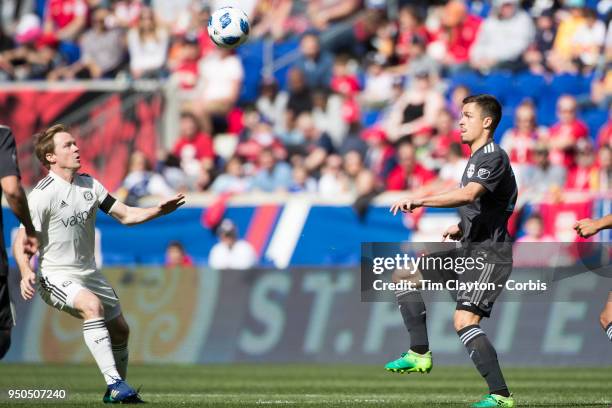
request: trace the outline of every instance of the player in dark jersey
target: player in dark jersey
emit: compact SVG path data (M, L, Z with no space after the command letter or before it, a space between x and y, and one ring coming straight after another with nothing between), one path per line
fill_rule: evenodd
M480 251L486 260L483 268L460 274L451 271L454 279L461 282L493 283L496 289L476 288L458 291L456 295L457 305L454 317L454 326L470 357L489 386L489 394L471 406L476 408L497 407L514 407L514 402L503 377L498 361L496 351L479 325L482 318L490 316L492 306L509 276L512 268L511 238L507 230L507 223L517 199L517 184L507 155L493 140L494 132L501 118L501 105L492 95L467 96L463 101L462 116L459 123L462 141L470 147L471 156L464 171L460 188L451 191L426 197L403 199L394 204L390 210L394 215L399 211L410 212L419 207L430 207L459 208L461 220L459 224L448 227L443 237L462 241L464 248L472 248L470 254ZM400 358L387 364L385 369L395 372L428 372L433 368L426 327L426 310L419 291L403 291L396 294L400 310L411 339L410 350ZM397 282L409 277L396 270L393 280Z
M577 221L574 227L578 235L584 238L588 238L605 229L612 229L612 213L599 219L584 219ZM608 296L607 301L600 315L600 322L602 327L606 333L607 337L612 341L612 290Z
M10 128L0 125L0 201L3 191L11 209L26 229L26 237L24 243L24 249L30 255L36 252L38 248L38 242L29 212L26 196L20 182L20 173L17 161L15 140ZM11 340L11 332L14 321L9 296L7 279L8 275L8 264L3 235L3 225L2 214L0 210L0 359L2 359L9 349Z

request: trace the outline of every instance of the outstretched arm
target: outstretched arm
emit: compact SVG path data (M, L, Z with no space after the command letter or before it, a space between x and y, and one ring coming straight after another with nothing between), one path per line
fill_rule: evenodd
M469 182L466 187L459 188L446 192L418 199L407 198L399 201L392 205L389 211L396 215L398 211L406 212L410 212L419 207L456 208L473 202L479 197L486 192L485 187L478 183L474 182Z
M171 199L162 202L155 207L146 208L130 207L118 201L115 202L110 210L110 215L124 225L133 225L143 223L164 215L168 214L174 211L185 203L185 198L183 194L178 194Z

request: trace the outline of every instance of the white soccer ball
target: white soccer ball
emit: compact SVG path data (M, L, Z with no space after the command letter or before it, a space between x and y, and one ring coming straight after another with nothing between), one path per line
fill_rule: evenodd
M208 23L208 33L212 41L218 46L222 48L234 48L245 42L248 37L250 29L250 24L247 15L240 9L233 7L224 7L215 11L210 17Z

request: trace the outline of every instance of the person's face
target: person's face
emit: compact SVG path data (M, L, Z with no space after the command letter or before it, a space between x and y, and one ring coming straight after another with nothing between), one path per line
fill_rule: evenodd
M50 164L54 165L62 169L67 169L78 170L81 166L79 148L77 147L75 138L70 134L66 132L62 132L54 135L54 153L47 153L46 157Z
M447 134L452 131L453 127L453 120L452 116L448 113L447 112L443 112L438 115L437 120L436 127L439 133L442 134Z
M182 117L180 120L180 131L181 135L191 138L192 137L197 133L197 125L194 121L193 118L187 117Z
M481 136L486 126L490 125L491 121L490 117L483 118L481 109L477 104L472 102L464 105L462 109L461 118L459 122L459 126L461 131L461 137L462 143L471 143Z
M612 151L609 149L600 149L598 158L599 162L600 165L602 169L612 169Z
M543 226L540 220L538 219L532 218L527 221L525 225L525 228L527 235L533 238L540 238L543 234Z
M130 171L145 171L146 169L146 158L143 153L139 152L136 152L132 154L131 161Z
M320 49L319 42L318 38L309 35L303 38L301 44L301 50L303 55L309 58L315 58L319 53Z
M516 126L518 130L523 131L528 131L533 129L534 123L534 112L530 107L524 106L517 109L516 116Z
M500 8L499 12L499 16L503 19L508 19L513 17L516 11L516 7L514 4L510 3L504 3Z
M576 105L575 101L571 98L562 98L559 102L557 108L557 114L559 119L561 123L566 124L572 122L576 117Z
M549 155L548 151L542 150L538 150L534 152L534 159L535 163L539 166L545 166L548 162L548 155Z
M232 245L236 242L236 237L234 233L232 232L224 232L226 233L222 233L220 237L221 242L231 246Z
M181 265L183 262L183 253L180 248L174 245L170 246L167 250L167 256L168 264L171 265Z
M228 162L227 167L227 173L235 177L240 177L242 174L242 166L239 160L235 159L233 159Z
M273 154L270 152L263 152L260 157L259 163L261 168L265 170L269 170L273 168L274 167L275 161Z
M303 185L306 181L308 177L308 175L306 171L303 167L295 167L293 171L293 179L295 183L299 185Z
M155 25L153 12L150 10L144 9L141 13L139 21L140 27L144 29L153 29Z
M409 172L411 172L414 167L415 163L415 151L413 146L407 144L400 146L397 153L398 155L398 161L400 166Z
M542 31L551 29L553 25L553 21L551 17L546 15L538 17L537 22L537 27Z
M576 161L579 167L588 167L593 164L594 160L594 154L592 149L590 148L585 148L585 149L578 151L577 154Z
M105 22L108 15L108 11L104 9L98 9L94 14L92 18L92 24L95 29L100 31L104 31L106 30L106 26Z
M298 70L292 70L290 72L288 80L290 89L296 91L303 89L305 85L305 80L304 76L302 72Z
M344 161L344 167L347 174L351 176L355 176L361 171L363 167L361 157L358 152L351 151L346 154Z

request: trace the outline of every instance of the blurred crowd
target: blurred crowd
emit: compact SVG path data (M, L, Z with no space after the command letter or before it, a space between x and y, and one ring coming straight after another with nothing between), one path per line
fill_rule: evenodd
M352 192L359 210L381 191L413 189L434 190L458 184L469 152L461 143L457 124L463 98L476 90L452 80L466 71L483 77L499 72L547 79L566 75L587 78L587 87L577 91L569 89L551 100L556 107L554 121L546 126L538 119L539 108L534 100L517 98L503 108L513 116L513 124L496 136L511 158L522 191L538 195L569 189L595 193L612 189L612 120L595 129L580 119L581 109L609 110L612 99L612 29L610 21L612 1L564 0L421 1L343 0L243 0L230 3L244 9L251 19L251 43L267 38L278 43L297 39L296 57L283 78L258 75L259 91L254 101L240 101L241 89L249 70L235 51L216 49L205 32L210 11L229 2L190 0L3 0L0 12L0 81L40 79L55 81L77 78L144 78L176 81L185 92L178 135L171 151L160 151L155 161L138 151L132 155L122 190L126 199L135 202L145 195L166 195L176 191L209 191L230 194L252 191L316 192L329 197Z

